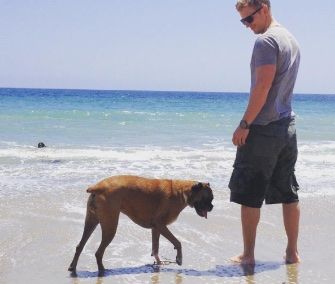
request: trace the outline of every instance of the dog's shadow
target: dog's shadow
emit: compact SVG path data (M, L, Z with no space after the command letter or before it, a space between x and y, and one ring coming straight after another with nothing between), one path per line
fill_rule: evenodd
M158 273L173 273L181 275L190 276L205 276L228 277L238 277L254 275L263 272L267 271L276 270L280 268L285 263L273 262L257 262L256 265L251 265L245 266L237 264L216 265L215 269L205 270L187 269L169 268L166 266L161 266L150 264L140 266L109 269L106 269L103 273L97 272L82 271L72 272L70 277L77 278L86 278L107 277L121 275L147 274Z

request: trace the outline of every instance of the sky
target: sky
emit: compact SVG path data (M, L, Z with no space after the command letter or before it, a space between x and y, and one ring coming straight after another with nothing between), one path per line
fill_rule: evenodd
M126 90L195 91L214 92L248 92L250 85L250 59L253 46L256 37L251 30L244 27L239 21L240 17L235 8L235 1L229 0L61 0L0 0L0 87L59 88L83 89ZM335 94L335 2L331 0L316 1L272 0L272 12L276 20L288 28L298 40L301 50L301 64L294 93Z

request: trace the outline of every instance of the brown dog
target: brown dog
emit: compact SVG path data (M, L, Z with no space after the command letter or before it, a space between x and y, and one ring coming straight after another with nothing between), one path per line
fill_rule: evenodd
M68 271L75 271L79 257L88 239L98 224L100 223L102 232L102 241L95 255L99 271L103 273L104 269L102 258L105 250L112 240L116 232L120 212L124 213L137 224L145 228L151 228L152 232L152 254L158 263L161 263L158 256L159 244L159 238L161 234L172 243L177 251L176 261L180 266L182 263L182 251L181 244L168 229L167 225L175 221L182 210L188 205L194 208L199 216L207 218L207 212L211 211L213 207L211 203L213 199L213 193L208 183L201 183L193 181L183 180L150 179L134 176L114 176L103 180L94 186L87 189L90 194L87 205L87 210L84 230L82 238L76 250L73 260L69 267Z

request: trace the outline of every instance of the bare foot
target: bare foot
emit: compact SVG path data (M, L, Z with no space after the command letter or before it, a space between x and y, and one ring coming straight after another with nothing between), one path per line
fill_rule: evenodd
M285 263L287 264L291 264L300 263L301 261L301 260L297 252L290 254L287 253L284 257Z
M255 261L254 257L250 256L238 255L239 256L235 256L230 259L232 261L236 263L238 263L242 265L255 265Z
M155 260L154 264L161 265L162 263L158 255L159 254L152 254L153 257L154 255Z
M240 264L240 265L243 270L245 276L252 275L254 274L255 265L255 261L254 257L248 256L239 255L239 256L232 257L230 260L236 263Z

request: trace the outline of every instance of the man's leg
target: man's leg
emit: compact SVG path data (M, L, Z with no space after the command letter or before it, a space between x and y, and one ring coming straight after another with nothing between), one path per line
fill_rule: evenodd
M298 263L300 262L300 258L298 254L297 243L298 239L299 227L300 211L299 202L295 202L293 203L287 204L283 204L283 214L284 224L287 236L288 241L287 246L285 259L287 264L288 263Z
M249 207L242 205L241 208L241 213L242 229L243 235L244 249L243 254L232 258L231 260L246 265L251 265L255 264L255 260L254 253L256 237L257 226L259 222L260 218L260 208L255 208Z

